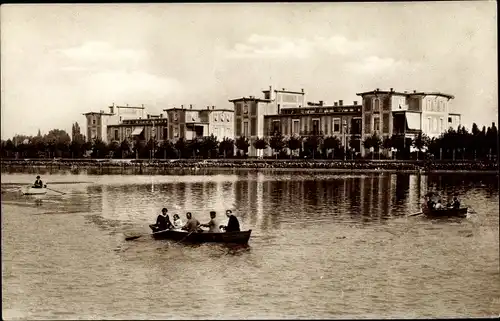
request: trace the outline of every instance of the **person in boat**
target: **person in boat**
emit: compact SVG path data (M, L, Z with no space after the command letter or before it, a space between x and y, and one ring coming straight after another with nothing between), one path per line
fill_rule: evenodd
M173 219L173 225L174 229L181 229L184 225L183 221L181 219L178 214L174 214Z
M187 220L186 224L181 228L184 230L190 232L199 231L200 222L195 218L194 218L190 212L187 212L186 215Z
M453 199L453 200L450 207L454 209L459 209L460 207L460 202L457 197L458 196L454 196Z
M231 210L227 210L226 213L226 215L229 219L227 226L220 226L220 228L222 228L227 232L238 232L240 231L240 227L238 219L233 215Z
M157 218L156 224L152 225L153 226L159 231L166 230L172 228L173 226L167 213L168 213L168 209L163 207L162 212Z
M209 222L205 224L204 224L199 225L203 227L207 227L210 229L206 232L211 233L220 233L221 231L216 220L216 213L215 211L211 211L210 214L210 218L211 218Z
M445 209L444 208L442 204L441 205L441 200L438 200L437 203L434 208L437 210Z
M43 184L42 180L41 180L39 175L38 177L37 175L36 180L33 185L32 187L35 188L42 188L44 187Z

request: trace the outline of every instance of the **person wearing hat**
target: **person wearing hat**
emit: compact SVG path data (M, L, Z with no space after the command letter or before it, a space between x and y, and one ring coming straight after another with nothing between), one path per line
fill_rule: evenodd
M162 212L157 218L156 224L149 225L157 231L160 231L169 229L173 227L172 223L171 223L168 214L167 216L168 211L167 208L164 208L163 207Z
M37 176L36 179L35 184L34 182L33 188L43 188L43 183L41 179L40 180L40 176Z

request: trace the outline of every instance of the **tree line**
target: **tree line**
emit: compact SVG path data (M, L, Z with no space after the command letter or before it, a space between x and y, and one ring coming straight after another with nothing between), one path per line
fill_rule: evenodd
M247 157L250 145L259 151L259 155L263 155L263 150L270 148L274 158L290 158L294 157L320 159L351 159L360 157L354 148L344 148L340 139L335 136L298 136L284 137L279 131L272 136L259 138L251 142L246 137L239 137L235 139L225 138L220 142L214 135L187 141L183 137L174 142L168 140L162 141L151 139L147 141L126 139L121 142L114 141L107 143L99 139L86 142L80 134L73 141L64 130L54 129L42 137L39 132L35 137L17 135L12 139L1 141L1 157L6 158L50 158L54 157L71 158L154 158L158 159L189 158ZM361 141L355 137L350 138L349 147L362 145L369 151L364 157L369 158L422 159L468 159L483 160L492 159L497 153L498 132L495 125L480 130L474 123L470 133L465 127L459 126L457 130L451 129L432 139L421 133L414 139L404 138L398 134L384 139L375 134Z

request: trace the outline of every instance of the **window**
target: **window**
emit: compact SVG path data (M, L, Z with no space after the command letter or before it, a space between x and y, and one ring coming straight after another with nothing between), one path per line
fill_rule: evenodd
M431 130L431 119L429 116L427 119L427 131L430 132Z
M97 132L94 128L91 133L91 138L94 139L97 137Z
M293 134L300 134L300 121L298 120L293 120Z
M131 136L131 128L127 128L126 130L126 134L129 139Z
M163 139L167 139L168 137L168 131L167 127L164 127L163 130Z
M214 120L216 123L218 118L216 113L214 116Z
M114 138L115 140L119 140L119 133L118 129L115 129L114 132Z
M333 121L333 132L336 133L340 132L340 119L338 118L334 118Z
M376 117L374 119L374 130L376 131L380 131L380 118Z
M243 107L243 114L248 114L248 106L246 103Z
M278 120L273 120L272 123L272 130L271 134L274 134L280 132L280 121Z
M435 118L433 118L433 131L436 132L437 130L437 119Z
M379 99L376 99L375 102L374 112L378 112L380 111L379 107L380 109L380 103Z
M230 120L230 115L227 115L226 117L226 121L229 122Z
M313 119L312 122L312 127L313 135L319 135L320 129L320 123L319 119Z
M94 117L92 120L92 124L95 125L96 124L96 120Z
M443 118L440 118L439 129L439 130L441 133L444 129L444 122Z
M450 117L448 117L448 122L451 123L452 123L452 118Z
M178 113L176 112L174 112L174 118L173 116L175 122L176 121L178 120Z
M248 121L244 121L243 124L243 135L244 137L248 137L248 133L249 127Z

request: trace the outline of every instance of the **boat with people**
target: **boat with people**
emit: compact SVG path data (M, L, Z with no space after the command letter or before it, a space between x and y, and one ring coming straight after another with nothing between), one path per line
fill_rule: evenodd
M467 217L468 207L454 208L431 209L426 206L423 206L422 209L423 214L428 217L436 218L443 217Z
M157 240L166 240L181 241L189 243L205 243L209 242L220 243L243 244L247 244L250 238L252 230L245 231L231 232L212 233L206 232L189 232L181 230L170 229L170 230L157 231L152 227L150 228L153 230L152 237Z
M35 188L31 186L29 186L23 191L23 195L44 195L47 193L48 189L45 187L39 188Z

